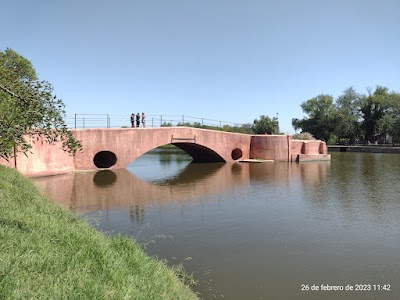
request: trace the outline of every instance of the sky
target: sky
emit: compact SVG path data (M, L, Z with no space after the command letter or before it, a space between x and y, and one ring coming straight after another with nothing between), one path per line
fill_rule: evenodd
M278 117L281 132L294 133L291 123L292 118L304 118L300 103L322 94L330 94L336 99L347 87L354 87L358 93L367 93L367 89L382 85L393 91L400 91L400 0L178 0L71 0L65 1L43 0L2 0L0 18L0 51L11 48L32 62L40 79L52 82L56 96L65 101L67 118L86 113L118 115L129 115L133 112L144 112L149 115L184 115L240 123L251 123L262 115Z

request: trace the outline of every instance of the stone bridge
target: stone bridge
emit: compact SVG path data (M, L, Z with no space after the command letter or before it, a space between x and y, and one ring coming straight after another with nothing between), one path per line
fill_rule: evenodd
M73 136L81 142L84 150L73 157L61 150L61 145L51 145L32 139L32 153L27 156L20 154L17 159L13 159L8 162L0 161L0 163L17 168L21 173L31 176L36 176L56 174L79 170L90 170L106 168L124 168L137 158L149 151L163 145L172 144L182 149L192 157L194 162L231 162L252 159L257 159L277 161L299 161L330 160L330 156L327 152L326 144L321 141L300 141L292 140L290 135L253 135L201 129L189 127L161 127L157 128L129 128L107 129L78 129L72 130Z

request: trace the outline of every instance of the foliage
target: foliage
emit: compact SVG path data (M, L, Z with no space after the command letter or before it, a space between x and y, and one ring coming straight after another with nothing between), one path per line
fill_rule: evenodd
M364 133L364 138L365 142L375 142L375 136L377 135L378 123L381 120L385 113L384 102L384 98L387 94L387 88L383 88L378 86L373 95L370 90L368 95L362 98L360 111L361 111L363 119L362 122L362 126Z
M332 96L322 94L316 97L306 101L301 104L303 111L308 116L302 119L292 119L292 124L295 130L301 129L302 132L309 132L314 135L317 139L321 139L329 143L346 143L353 144L363 140L365 143L378 141L383 142L388 142L390 136L395 141L400 141L400 94L395 92L391 92L385 87L377 86L373 93L370 88L367 95L357 93L352 86L348 88L333 102Z
M261 115L259 119L255 119L252 126L252 129L255 134L266 134L264 133L271 134L279 134L279 123L277 118L276 117L272 118L272 119L267 116L263 115Z
M186 122L180 122L176 125L178 126L182 126L198 128L203 129L216 130L228 132L232 132L248 134L251 130L251 125L249 124L245 124L230 126L232 125L224 124L222 127L218 126L208 125L203 125L199 122L192 122L194 123ZM164 124L161 126L165 126Z
M361 134L361 129L359 124L361 117L360 106L361 96L355 91L353 87L350 87L345 90L342 95L337 98L336 103L336 113L335 128L334 132L341 140L345 139L349 144L354 144Z
M30 61L26 59L11 49L7 49L0 53L0 156L7 159L13 156L15 151L20 151L26 153L32 146L28 141L30 137L34 136L50 143L61 141L64 150L74 154L81 148L80 143L73 138L64 121L65 112L62 100L53 95L53 87L48 81L39 81L35 71Z
M301 132L303 133L299 133L292 135L292 139L295 140L316 140L314 136L311 133L307 132Z
M383 117L378 121L378 133L386 139L387 136L391 136L393 138L393 142L400 142L400 94L395 92L388 93L386 89L386 93L384 96L380 95L380 100L384 108L385 113Z
M322 94L318 96L308 100L302 103L301 106L303 110L308 116L302 119L292 119L292 125L296 130L300 128L302 129L302 132L309 132L316 138L324 141L328 141L335 127L335 107L333 103L333 97L329 95Z

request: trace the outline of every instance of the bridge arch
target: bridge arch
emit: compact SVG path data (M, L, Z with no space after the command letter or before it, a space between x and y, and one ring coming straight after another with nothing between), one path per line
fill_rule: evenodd
M194 143L188 143L180 142L178 143L170 143L173 145L182 150L192 157L194 163L217 162L227 162L222 156L212 149L203 145L198 144ZM101 150L96 153L93 158L93 162L96 168L101 169L108 169L113 167L119 160L123 160L127 153L127 151L116 151L116 153L106 150ZM161 146L163 146L166 144L163 144L152 147L151 149L146 149L146 151L141 151L136 155L134 155L133 159L128 157L129 162L124 164L128 165L144 154ZM241 152L242 151L236 148L231 152L233 153L238 150Z
M226 160L219 154L210 148L199 144L191 143L172 143L172 145L176 146L184 151L193 158L193 162L195 163L210 162L226 162Z

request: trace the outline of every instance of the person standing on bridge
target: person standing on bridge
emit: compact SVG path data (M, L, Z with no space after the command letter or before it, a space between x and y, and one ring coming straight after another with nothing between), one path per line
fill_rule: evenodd
M139 113L137 113L136 118L136 124L139 129L140 126L140 117Z
M145 114L146 113L142 112L142 118L141 116L142 120L142 126L144 129L145 125Z
M130 117L131 127L134 128L135 126L135 115L133 112Z

